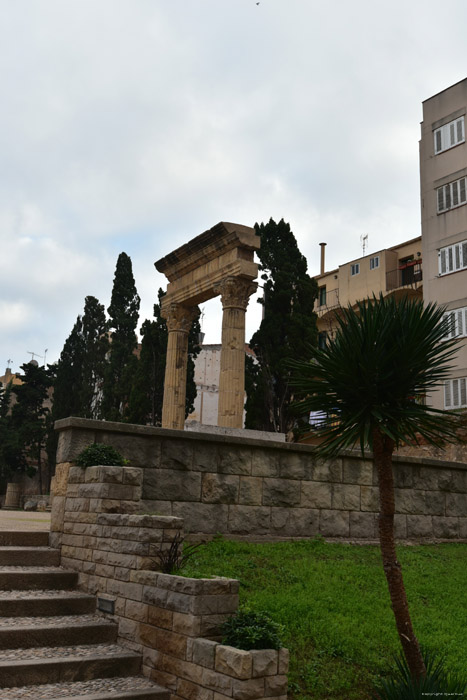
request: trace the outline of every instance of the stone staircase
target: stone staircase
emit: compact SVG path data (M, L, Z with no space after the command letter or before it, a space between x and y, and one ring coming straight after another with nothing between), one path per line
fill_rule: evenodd
M141 655L116 645L117 629L115 624L95 614L96 602L94 597L76 590L77 574L59 568L59 551L48 548L48 532L18 532L0 531L0 700L63 700L73 698L81 700L169 700L169 692L140 675Z

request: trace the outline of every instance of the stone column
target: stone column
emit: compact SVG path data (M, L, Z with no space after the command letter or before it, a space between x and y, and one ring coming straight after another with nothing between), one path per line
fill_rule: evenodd
M229 277L215 286L215 291L220 294L223 307L221 361L219 387L218 414L218 425L222 427L242 428L243 424L244 396L245 340L245 314L250 295L256 291L257 284L246 278Z
M162 316L166 319L168 331L168 337L162 418L162 428L184 429L186 392L188 337L192 322L199 316L199 307L188 307L175 303L169 303L161 310Z

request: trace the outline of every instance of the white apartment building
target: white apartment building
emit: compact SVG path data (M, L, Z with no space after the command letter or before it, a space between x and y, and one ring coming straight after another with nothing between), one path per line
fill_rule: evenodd
M435 302L446 306L452 323L450 335L457 335L461 340L451 379L445 383L444 389L434 393L428 399L435 407L449 409L467 407L467 146L465 138L467 102L467 78L423 101L423 120L421 124L420 158L421 209L423 269L423 296L426 303Z

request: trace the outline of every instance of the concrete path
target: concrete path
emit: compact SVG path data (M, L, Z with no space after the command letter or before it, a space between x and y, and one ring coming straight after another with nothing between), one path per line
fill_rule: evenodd
M19 510L17 511L12 511L0 509L0 530L17 530L21 531L26 530L43 530L48 531L50 528L50 512L32 512Z

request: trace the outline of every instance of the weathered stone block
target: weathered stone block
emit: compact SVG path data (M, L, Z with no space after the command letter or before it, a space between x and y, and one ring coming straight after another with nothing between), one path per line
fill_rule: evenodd
M143 498L140 502L140 507L141 511L148 513L152 513L156 515L163 515L170 516L172 513L172 501L151 500L147 500Z
M115 432L110 432L99 435L99 441L105 444L110 444L122 454L129 462L132 467L146 467L144 468L157 467L160 465L160 441L154 436L143 436L133 435Z
M205 688L230 696L232 695L232 687L234 679L226 675L207 668L202 668L202 684ZM243 700L243 698L239 699Z
M315 509L301 508L273 508L271 510L271 530L274 534L286 536L298 536L311 537L319 533L319 510Z
M445 494L440 491L426 491L424 498L425 498L426 512L427 515L445 515Z
M450 484L452 491L455 491L463 493L467 493L467 469L461 470L453 469L451 477Z
M123 475L123 483L125 484L137 486L142 486L143 482L143 477L144 471L140 468L122 467Z
M193 640L192 651L192 662L206 668L214 669L215 665L216 648L219 644L217 642L206 639L199 638Z
M407 533L408 537L433 537L432 516L416 515L407 515Z
M221 628L224 623L229 616L227 613L222 615L203 615L200 620L200 635L203 637L213 638L214 637L220 637L221 633Z
M286 648L282 648L279 650L278 665L278 673L282 675L288 673L289 667L289 650Z
M261 477L254 477L240 476L240 483L238 501L240 505L261 505L262 499L262 483L263 481Z
M458 516L463 517L467 516L467 494L457 493L447 493L446 496L446 516Z
M373 483L373 464L368 460L353 458L343 458L342 462L343 470L343 483L355 484L372 485Z
M288 481L281 479L276 479L264 478L263 483L263 506L292 506L300 504L300 482L296 481Z
M394 534L397 539L407 539L407 516L400 514L395 514L394 519Z
M252 469L252 453L250 449L237 448L235 449L225 446L219 446L219 455L218 472L221 473L228 474L251 475Z
M395 486L399 488L411 488L415 485L414 482L414 469L412 465L406 465L399 462L395 462L393 469ZM422 486L419 488L427 488L426 486Z
M228 532L239 534L244 534L248 535L257 534L263 534L269 532L270 526L270 508L257 506L230 506L229 511L229 515Z
M467 517L460 517L459 519L458 517L459 534L459 538L463 539L467 539Z
M126 600L125 607L125 617L137 621L146 622L148 619L148 605L143 603L130 600Z
M176 613L154 605L147 605L147 620L148 624L164 629L173 630L179 633L183 633L181 629L175 629L174 618Z
M274 697L286 695L288 686L288 680L286 675L275 675L277 676L265 677L265 688L264 692L266 697Z
M343 473L342 464L342 458L335 458L337 459L317 460L314 466L312 478L315 481L336 482L334 483L342 482Z
M178 501L199 501L201 497L201 473L179 471L164 469L152 469L150 470L145 470L143 492L145 499L152 499Z
M457 517L443 517L433 516L432 520L433 524L433 533L436 538L449 539L455 539L459 537L459 521Z
M360 512L352 511L350 514L350 535L352 538L367 539L365 538L372 539L376 537L376 517L374 513L370 512Z
M437 468L431 467L425 467L420 465L411 471L414 474L413 485L416 489L436 491L439 487L439 480L440 472ZM399 486L398 482L396 485Z
M240 477L231 475L204 473L202 479L202 490L201 497L203 502L210 503L222 503L226 504L238 502L239 488L239 481Z
M350 533L349 516L349 511L320 510L320 531L323 536L332 537L348 537Z
M95 434L93 430L73 429L61 430L59 433L56 459L57 463L71 462L75 461L81 452L87 447L95 442Z
M223 645L217 645L215 649L215 670L238 679L249 679L252 675L252 656L250 652Z
M192 467L194 471L217 473L218 459L219 459L218 450L218 444L196 443L194 446L193 463Z
M280 473L280 466L279 455L271 450L254 449L252 453L252 468L251 472L253 476L264 477L279 477Z
M197 637L200 635L201 625L200 617L190 614L178 613L174 612L173 615L173 630L188 637Z
M301 481L301 506L311 508L331 508L332 490L332 485L328 483L312 481Z
M263 677L277 674L278 670L278 660L279 652L276 650L265 649L267 650L253 650L250 652L252 659L252 677Z
M192 469L193 463L193 445L192 441L172 439L174 438L162 441L161 457L161 468L164 469L186 471Z
M360 510L360 486L347 484L332 484L332 508L340 510L353 510L357 511Z
M108 580L107 585L107 592L111 594L135 601L142 601L142 593L143 587L137 584L126 582L112 580Z
M238 595L234 594L228 595L209 595L203 594L192 598L191 603L191 612L196 615L206 615L227 614L231 614L237 611L238 607Z
M184 679L179 679L176 691L178 698L183 698L183 700L213 700L214 694L212 690L205 689L201 686Z
M84 469L85 477L85 483L119 484L123 484L123 472L122 467L116 466L92 466Z
M310 455L293 452L285 452L280 457L280 477L287 479L296 479L300 480L305 479L311 479L314 468L314 463Z
M53 488L50 489L54 497L59 496L65 497L69 478L69 473L71 468L72 468L70 463L65 463L61 464L57 464L55 474L53 478Z
M232 687L232 695L235 700L255 700L264 697L265 683L264 678L254 678L256 679L244 680L233 680Z
M228 532L228 522L229 506L221 504L207 504L199 503L173 502L173 514L184 518L185 531L209 533L214 534L218 532Z
M379 491L378 487L374 486L367 486L363 485L360 487L361 503L361 510L364 511L375 512L379 512Z
M187 578L182 576L170 575L172 574L159 573L157 580L157 585L161 588L166 588L172 591L192 595L197 595L203 593L203 579Z
M424 491L409 489L395 489L395 496L396 512L406 514L426 514L425 492Z

